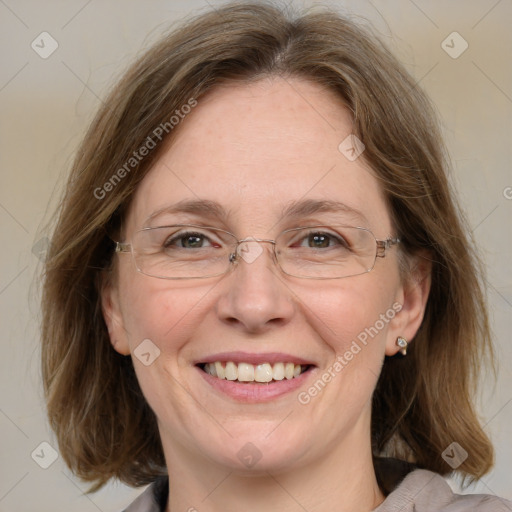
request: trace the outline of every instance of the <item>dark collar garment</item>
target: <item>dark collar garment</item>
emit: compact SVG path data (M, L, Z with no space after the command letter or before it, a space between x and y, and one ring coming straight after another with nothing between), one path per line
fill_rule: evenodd
M164 512L167 504L169 488L168 487L168 481L167 477L160 477L152 484L127 507L123 512Z
M416 469L408 474L398 486L390 493L382 504L376 508L374 512L506 512L512 512L512 502L490 495L462 495L454 494L444 479L436 473L420 469ZM164 512L168 497L168 480L162 477L146 489L124 512Z

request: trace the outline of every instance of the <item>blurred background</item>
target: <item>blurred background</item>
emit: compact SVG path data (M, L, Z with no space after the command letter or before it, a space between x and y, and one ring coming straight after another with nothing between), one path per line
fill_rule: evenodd
M130 62L178 20L221 5L223 1L205 0L103 0L0 0L0 222L1 244L0 303L0 512L58 511L91 512L120 511L141 491L113 483L97 493L86 495L87 485L73 478L58 455L56 440L48 428L43 404L39 360L39 337L38 280L49 234L46 226L61 194L74 151L108 89ZM496 447L496 468L466 492L486 492L512 499L512 269L512 158L512 2L508 0L434 0L373 0L316 2L303 0L291 2L299 6L330 5L350 17L372 25L432 99L440 115L453 163L452 178L488 268L488 295L499 363L498 381L488 376L480 397L479 410Z

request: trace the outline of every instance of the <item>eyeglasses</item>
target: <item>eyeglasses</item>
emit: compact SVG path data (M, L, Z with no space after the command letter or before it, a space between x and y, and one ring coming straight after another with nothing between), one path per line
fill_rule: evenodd
M144 228L136 232L130 243L116 242L115 251L121 253L130 252L137 270L143 274L162 279L192 279L213 277L223 275L242 259L248 264L254 261L263 253L262 243L272 244L274 261L286 275L309 279L336 279L358 275L369 272L374 268L377 256L383 258L390 247L401 242L397 237L378 241L370 230L362 227L316 225L285 230L274 240L247 238L238 240L234 234L218 228L184 224Z

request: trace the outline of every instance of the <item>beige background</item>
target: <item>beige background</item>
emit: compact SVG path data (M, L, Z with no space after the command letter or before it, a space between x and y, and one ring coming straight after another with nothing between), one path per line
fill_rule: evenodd
M222 2L190 1L72 1L0 0L1 65L0 70L0 167L1 177L0 200L1 250L0 299L1 325L0 356L0 512L72 510L78 512L121 510L139 491L113 484L97 494L84 496L85 485L72 477L60 458L45 471L30 456L43 440L56 447L55 439L48 430L43 408L38 357L38 313L36 278L41 264L32 249L46 234L44 224L62 189L63 180L80 137L111 82L142 49L157 38L175 19ZM497 448L497 466L475 489L479 491L493 493L512 499L512 345L511 341L512 293L512 230L511 226L512 200L511 142L512 126L512 2L508 0L451 1L369 0L329 2L349 15L368 18L433 99L441 115L454 165L453 178L488 265L489 296L493 325L501 368L496 386L490 382L482 394L481 412ZM60 46L48 59L42 59L31 47L31 43L42 31L48 31ZM470 46L455 60L440 47L443 39L456 30Z

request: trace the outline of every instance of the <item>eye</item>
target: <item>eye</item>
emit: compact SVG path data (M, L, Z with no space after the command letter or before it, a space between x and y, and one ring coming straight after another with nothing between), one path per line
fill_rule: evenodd
M176 248L193 249L198 249L206 247L219 247L219 245L212 243L208 237L202 233L198 232L186 232L176 234L166 239L163 245L166 249L174 247Z
M310 234L307 238L307 242L309 247L320 248L330 247L332 241L329 235L318 233L316 234Z
M301 247L313 248L318 249L322 249L336 246L341 247L348 247L347 243L341 236L337 236L333 234L324 232L310 232L300 240L298 245Z

